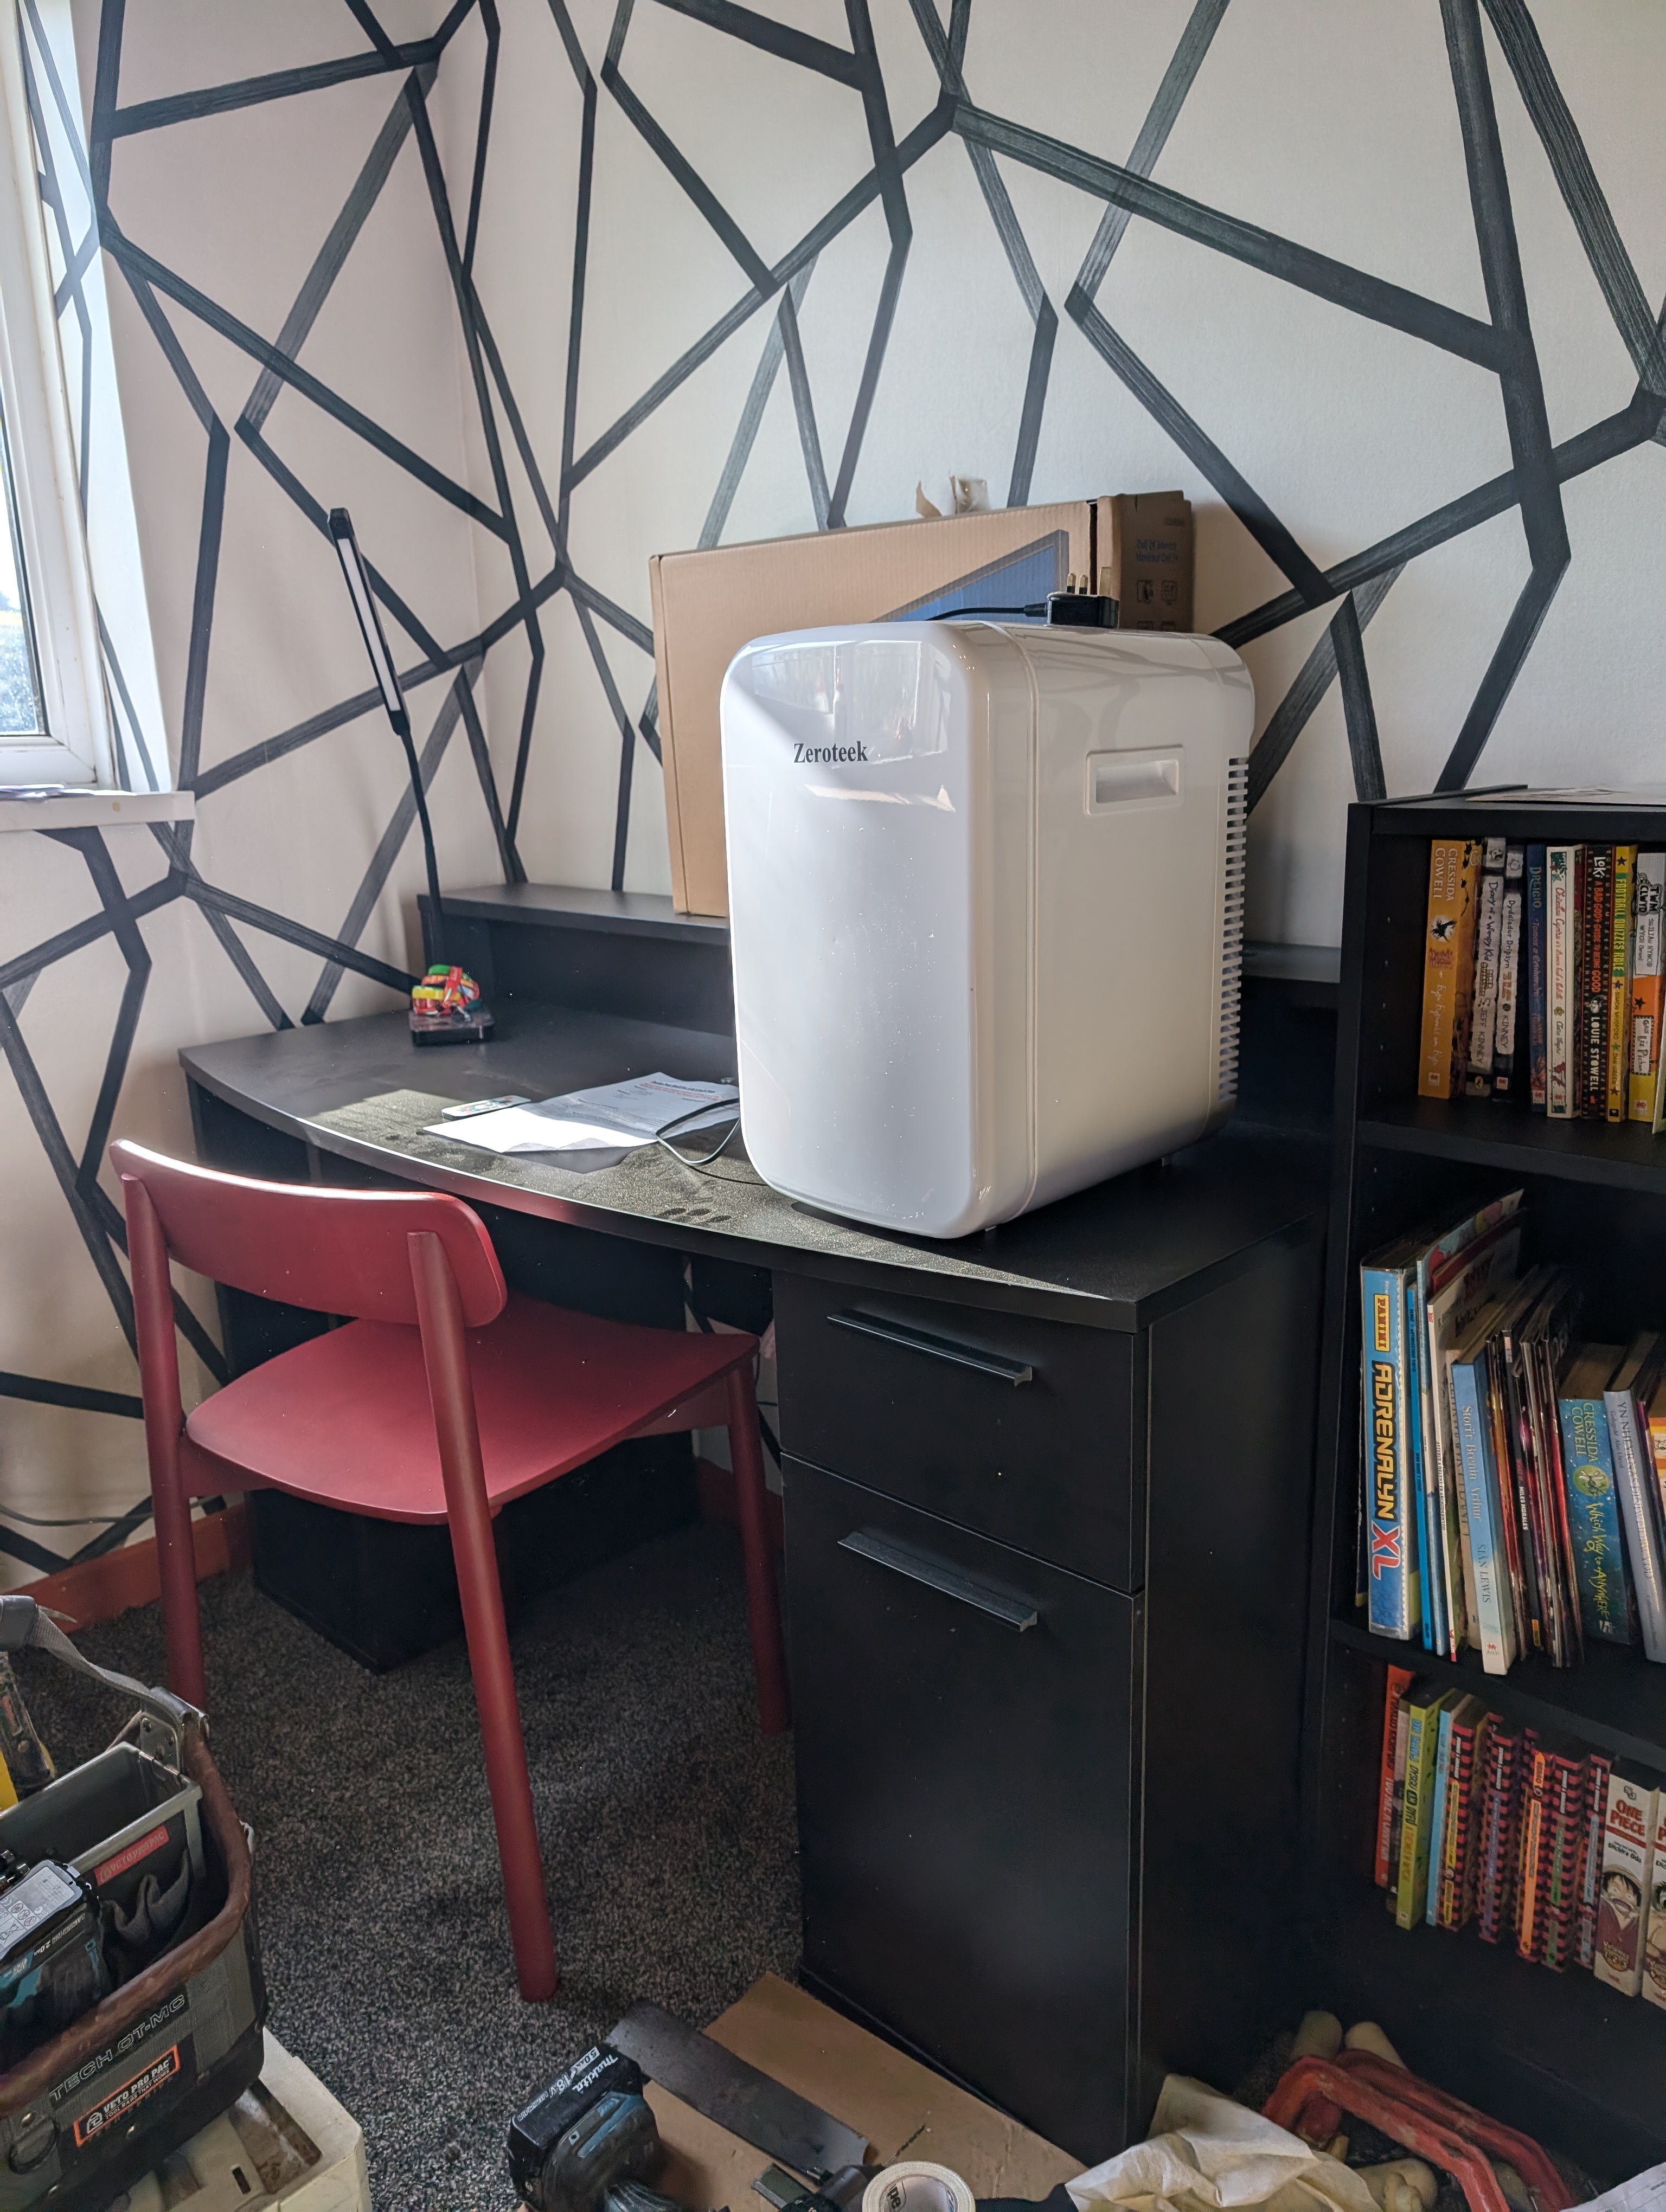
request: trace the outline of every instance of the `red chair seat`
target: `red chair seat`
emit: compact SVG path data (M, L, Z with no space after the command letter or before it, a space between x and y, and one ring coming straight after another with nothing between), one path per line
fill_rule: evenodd
M260 1484L340 1508L403 1522L444 1522L447 1504L419 1331L409 1327L357 1320L264 1363L209 1398L189 1416L185 1432L194 1444ZM639 1328L588 1316L511 1292L498 1320L465 1332L489 1503L493 1510L589 1460L707 1389L751 1356L753 1340Z

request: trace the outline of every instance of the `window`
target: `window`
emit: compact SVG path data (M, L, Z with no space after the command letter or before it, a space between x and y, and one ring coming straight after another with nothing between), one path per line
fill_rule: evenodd
M105 435L94 482L78 448L65 382L65 344L82 387L78 414L82 437L119 418L99 255L75 250L91 234L91 203L71 205L66 175L81 185L86 174L68 0L28 0L25 33L15 0L0 0L0 464L7 511L0 528L0 787L50 784L156 789L167 780L125 448ZM127 666L119 685L126 721L113 715L108 677L116 631ZM110 574L95 598L94 564ZM76 265L66 276L65 236ZM55 226L49 240L42 189ZM131 644L136 614L143 638Z

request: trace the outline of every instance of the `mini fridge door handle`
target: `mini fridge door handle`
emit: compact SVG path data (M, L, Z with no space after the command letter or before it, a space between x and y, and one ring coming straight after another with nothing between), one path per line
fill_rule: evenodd
M827 1313L827 1322L941 1360L990 1375L1016 1388L1034 1382L1034 1369L1031 1364L858 1311L846 1310Z
M867 1528L853 1531L839 1540L839 1547L869 1559L890 1570L976 1609L1019 1634L1038 1625L1038 1610L1031 1600L972 1575L927 1552Z

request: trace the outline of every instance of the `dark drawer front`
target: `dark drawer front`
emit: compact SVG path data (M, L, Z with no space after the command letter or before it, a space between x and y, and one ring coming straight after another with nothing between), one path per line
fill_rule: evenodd
M1125 2140L1130 1905L1130 1767L1142 1604L788 1459L786 1464L786 1549L807 1970L1024 2122L1087 2162L1121 2147Z
M933 1302L832 1289L827 1285L777 1274L775 1297L781 1443L793 1455L1124 1591L1144 1584L1143 1481L1132 1479L1142 1455L1135 1437L1135 1363L1143 1359L1144 1339Z

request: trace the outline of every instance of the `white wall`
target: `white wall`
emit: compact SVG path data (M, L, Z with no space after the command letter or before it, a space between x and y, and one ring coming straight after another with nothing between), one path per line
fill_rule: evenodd
M232 923L246 974L190 897L171 896L139 922L154 968L114 1121L117 1129L185 1145L179 1045L305 1014L327 965L295 927L337 940L403 790L398 750L370 713L226 783L224 763L364 689L367 672L328 543L235 433L259 366L211 324L216 308L276 342L407 81L403 68L293 89L283 71L371 57L368 34L338 0L126 0L117 104L176 101L111 138L111 210L124 238L203 295L142 313L131 258L110 237L103 267L169 745L190 744L192 668L204 669L192 865L272 924ZM825 216L873 164L863 102L848 82L652 1L572 0L567 42L560 0L502 0L474 266L479 302L546 497L559 508L564 447L580 456L749 291L739 259L601 79L617 26L622 78L753 252L774 263ZM1207 46L1150 173L1158 185L1478 319L1487 314L1455 95L1437 0L975 0L963 70L970 101L1064 146L1127 164L1186 38ZM1200 510L1199 623L1225 627L1286 586L1221 493L1222 471L1183 450L1091 348L1067 306L1104 202L1003 154L988 168L1014 225L1004 248L965 139L950 131L906 173L913 241L845 514L851 523L905 517L919 477L942 505L950 471L1010 483L1034 329L1013 262L1059 320L1029 495L1182 487ZM1097 309L1322 568L1342 561L1511 466L1498 375L1136 216L1097 294ZM623 756L631 767L622 879L640 889L668 884L659 767L635 725L650 698L647 557L701 537L760 365L779 353L775 292L574 489L551 535L497 385L489 397L546 661L527 760L520 854L533 878L600 884L614 877ZM278 396L264 433L307 498L351 507L366 551L447 652L520 605L509 544L420 481L419 463L496 505L487 434L414 134L408 133L310 329L291 349L327 394ZM1572 562L1480 761L1476 781L1655 780L1666 678L1663 453L1642 436L1563 489ZM1529 567L1513 509L1414 558L1364 631L1387 790L1426 789L1445 763ZM1530 18L1613 220L1620 273L1657 313L1666 291L1666 12L1627 0L1532 0ZM0 1074L0 1136L11 1169L0 1278L0 1370L131 1395L134 1367L86 1243L99 1218L53 1176L49 1120ZM1564 441L1631 404L1638 376L1493 28L1484 35L1551 438ZM1296 942L1336 939L1343 809L1354 789L1338 684L1330 681L1253 817L1250 931ZM9 1510L119 1515L144 1493L133 1420L10 1396L0 1377L0 1545ZM802 349L825 477L836 480L887 258L885 216L873 204L830 238L802 285ZM71 1152L86 1144L127 969L107 933L29 982L18 1026ZM812 528L818 517L786 371L777 367L722 526L730 540ZM35 836L0 836L0 963L102 910L84 856ZM439 58L429 102L455 234L466 239L489 41L471 10ZM452 884L494 878L500 862L482 787L459 727L434 785L443 872ZM873 44L897 137L933 113L940 81L910 0L873 0ZM477 689L503 805L509 802L532 652L513 621L487 655ZM362 951L398 969L414 961L418 854L407 838L356 935ZM1246 644L1265 728L1337 612L1331 602ZM767 19L848 52L856 0L767 0ZM569 360L587 82L595 122L581 327L569 420ZM170 857L149 831L121 830L106 847L130 891L163 878ZM192 377L228 437L223 526L214 559L208 429L185 390ZM100 38L121 10L74 0L83 97L91 107ZM424 40L445 19L441 0L380 0L389 39ZM331 1017L394 1003L378 982L349 975L327 1004ZM400 442L390 453L337 418L331 392ZM442 708L449 675L413 690L419 733ZM67 1555L91 1525L32 1538ZM1517 0L1488 0L1505 28L1528 20ZM425 649L389 622L402 665ZM266 78L230 104L213 88Z

